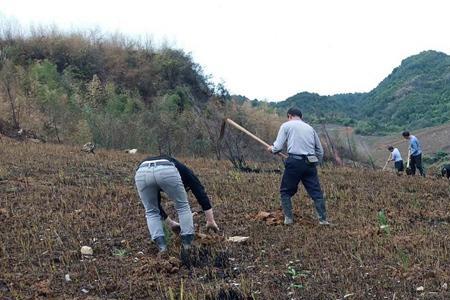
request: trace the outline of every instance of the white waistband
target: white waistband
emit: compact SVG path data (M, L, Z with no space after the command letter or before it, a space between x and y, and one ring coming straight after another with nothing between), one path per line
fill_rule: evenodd
M160 160L145 161L141 163L141 165L144 164L153 163L162 162L166 162L171 163L169 160L165 159L158 159Z

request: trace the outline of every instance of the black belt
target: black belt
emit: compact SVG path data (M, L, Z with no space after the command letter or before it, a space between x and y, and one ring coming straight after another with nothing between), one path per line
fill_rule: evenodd
M162 161L160 162L154 162L144 163L139 166L139 168L144 167L148 167L165 166L173 166L175 165L171 162L167 161L166 162Z
M307 155L302 155L292 154L288 153L288 156L293 158L299 160L305 159Z

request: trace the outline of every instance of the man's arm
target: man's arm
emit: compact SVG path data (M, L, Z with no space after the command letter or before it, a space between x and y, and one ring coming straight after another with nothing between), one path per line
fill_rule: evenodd
M320 141L320 139L318 135L314 129L315 150L315 155L318 157L319 161L323 161L324 151Z
M287 139L287 136L286 131L283 124L280 128L276 139L271 148L270 146L272 153L274 153L275 154L282 151L284 145Z
M211 209L212 207L210 200L205 190L198 177L194 173L194 172L185 165L178 161L174 159L174 163L180 174L182 178L184 186L191 190L198 202L204 211Z

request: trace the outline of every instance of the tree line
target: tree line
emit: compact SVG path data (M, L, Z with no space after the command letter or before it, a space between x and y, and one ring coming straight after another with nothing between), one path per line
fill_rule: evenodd
M137 148L145 152L223 158L268 158L265 153L240 133L230 130L221 144L218 140L221 124L224 117L229 117L254 130L265 139L273 139L281 121L278 115L267 106L253 107L249 104L233 100L223 84L214 84L190 55L181 50L164 46L155 48L151 41L135 41L119 35L107 35L96 33L65 33L55 30L35 30L23 35L12 28L3 28L0 37L0 88L2 123L7 122L13 130L25 129L45 141L78 145L93 141L99 147L120 149Z

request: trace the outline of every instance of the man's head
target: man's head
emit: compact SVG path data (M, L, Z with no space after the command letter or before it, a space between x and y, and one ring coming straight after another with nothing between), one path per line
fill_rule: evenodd
M410 138L410 134L409 131L404 131L402 134L402 135L405 139L409 139Z
M295 107L291 107L287 112L287 118L290 120L296 117L301 118L302 118L302 113L299 108Z
M388 148L387 149L391 152L393 152L394 148L393 146L388 146Z

